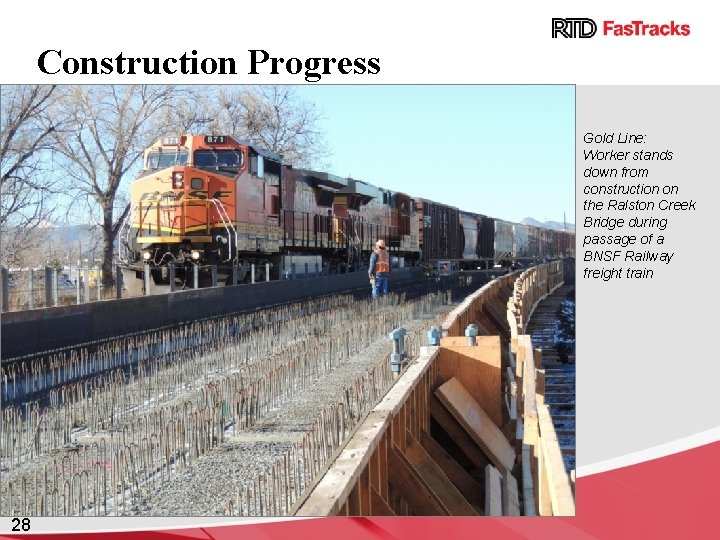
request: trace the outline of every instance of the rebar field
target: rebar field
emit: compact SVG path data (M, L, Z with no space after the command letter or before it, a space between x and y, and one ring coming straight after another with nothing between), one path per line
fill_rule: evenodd
M51 355L2 366L3 429L0 452L3 475L1 514L6 515L287 515L363 417L393 384L389 360L392 344L387 333L401 326L408 330L404 345L409 359L417 352L422 336L450 302L450 293L437 293L410 300L394 295L374 301L356 301L350 296L335 296L216 320L191 323L177 329L118 339L95 348Z

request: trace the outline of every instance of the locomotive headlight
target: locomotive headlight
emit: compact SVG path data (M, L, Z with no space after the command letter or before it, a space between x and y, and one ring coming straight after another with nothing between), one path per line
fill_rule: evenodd
M173 187L177 189L181 189L183 187L183 183L184 175L182 172L176 172L172 174L173 183Z
M198 260L200 257L200 252L197 250L192 250L190 255L192 260Z
M142 258L147 261L150 260L152 255L151 252L147 251L143 251L142 254Z

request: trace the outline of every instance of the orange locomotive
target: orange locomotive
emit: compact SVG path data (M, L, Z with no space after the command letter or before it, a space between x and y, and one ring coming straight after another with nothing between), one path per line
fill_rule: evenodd
M145 151L143 169L132 183L129 227L123 238L129 251L123 274L126 288L137 291L142 285L145 270L150 272L152 292L168 290L171 280L175 287L192 287L197 266L199 287L213 282L213 271L220 283L248 282L252 273L256 280L275 279L296 275L344 272L360 268L367 260L377 238L385 238L393 256L404 258L409 265L420 258L418 222L413 216L413 201L409 196L379 188L358 180L337 177L327 173L296 169L282 163L279 155L224 135L185 135L160 139Z

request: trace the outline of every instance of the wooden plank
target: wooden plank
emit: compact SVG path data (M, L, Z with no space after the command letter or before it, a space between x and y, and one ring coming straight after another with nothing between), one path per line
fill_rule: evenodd
M370 497L369 486L370 482L369 473L369 464L361 474L356 486L359 491L359 497L360 511L359 515L363 516L370 515Z
M531 339L530 335L523 335L518 337L519 341L520 352L524 355L522 382L524 435L523 442L535 446L538 435L537 405L536 400L535 370Z
M391 422L391 426L390 430L391 436L389 443L397 445L399 442L400 432L401 434L400 427L400 414L395 414L392 418Z
M411 406L410 411L409 424L407 428L410 432L417 435L419 432L419 428L417 420L418 410L418 397L420 390L421 382L412 393L410 397Z
M518 318L515 303L513 299L508 299L506 306L506 314L508 325L510 329L510 343L511 351L515 351L516 343L517 345L518 325Z
M502 368L507 368L505 367L511 366L514 370L515 362L515 357L508 346L502 346L501 349L501 364Z
M520 509L517 481L513 475L507 472L503 475L502 506L502 514L506 516L521 516Z
M513 372L512 367L508 366L505 371L507 379L508 387L511 396L517 398L517 383ZM517 417L515 414L515 418Z
M383 435L378 447L377 451L379 458L379 487L378 492L384 500L389 501L388 488L388 474L387 470L388 458L387 459L388 451L388 447L389 435L387 430Z
M387 504L373 487L370 488L371 502L371 516L395 516L395 514Z
M347 503L348 515L353 516L360 516L362 515L361 511L360 496L359 482L356 482L353 488L348 495L347 499Z
M451 336L441 337L440 344L441 347L462 346L468 346L468 338L464 336L460 335L461 336Z
M524 437L524 427L523 423L521 419L520 418L517 422L516 427L516 436L515 434L516 441L516 446L521 445Z
M545 461L542 450L537 453L537 473L536 477L537 481L535 492L536 496L538 512L540 516L553 516L551 497L549 492L548 477L545 468Z
M508 423L503 428L503 432L505 436L512 445L515 446L518 440L517 435L517 424L518 420L517 415L517 402L518 398L517 393L517 383L516 383L512 368L508 366L506 369L506 375L508 383L508 390L507 395L509 399Z
M475 442L484 452L495 466L503 472L512 469L516 458L514 450L502 433L492 420L478 404L457 379L453 378L438 388L435 393L441 401L458 421Z
M575 516L575 502L569 476L567 475L549 410L546 405L540 405L538 409L540 430L540 445L543 457L543 468L547 478L547 482L552 508L552 515L557 516Z
M413 388L414 389L425 373L432 370L437 350L429 355L421 355L401 376L392 388L368 416L352 437L314 489L305 499L297 502L291 510L294 515L316 516L325 515L337 515L340 510L346 507L347 498L367 465L375 449L379 447L387 449L389 444L388 427L394 414L402 407ZM387 459L383 452L380 456L380 479L378 492L382 495L387 495L388 484L386 479Z
M483 305L483 313L493 322L496 332L492 332L500 334L506 342L509 342L511 338L510 330L508 324L507 324L506 309L497 305L495 301L487 302Z
M541 369L543 366L543 350L539 348L535 348L534 350L533 348L534 361L536 369Z
M477 336L477 346L442 346L436 360L438 367L441 381L445 382L454 377L458 380L492 419L496 426L502 427L502 404L501 347L500 338L496 336Z
M388 488L388 493L389 493L387 501L391 509L395 515L401 515L399 511L399 506L400 496L396 493L396 489L391 485L389 483Z
M380 449L379 445L372 454L371 458L368 465L369 471L369 478L370 486L376 489L379 489L380 478L380 474L379 470L380 466Z
M468 472L430 436L427 432L423 431L419 442L433 460L438 464L445 474L465 498L478 509L483 507L484 493L484 487L472 478Z
M410 407L409 403L407 401L402 407L398 414L400 418L400 422L398 427L399 431L397 441L395 444L399 447L401 451L405 450L405 435L408 423L407 418L408 411Z
M438 423L445 432L451 437L466 456L478 469L482 471L488 463L488 458L465 430L440 402L433 394L430 400L430 414Z
M524 516L536 516L534 485L532 473L531 459L531 448L529 445L523 444L522 449L522 488L523 494Z
M484 314L481 307L475 314L473 317L473 323L478 325L478 331L485 335L497 335L501 332L496 322L492 320ZM465 328L461 328L461 335L464 335Z
M405 452L405 456L439 502L450 515L457 516L473 516L478 514L470 504L445 474L442 469L431 457L414 437L408 432L408 444Z
M405 457L397 447L393 445L389 453L389 481L408 504L413 514L423 516L439 516L448 514L437 502L420 479L415 473Z
M322 515L334 515L338 513L355 487L357 481L368 462L381 437L385 433L390 420L388 411L370 413L365 421L345 447L328 471L305 501L300 504L295 515L317 516Z
M515 374L518 385L522 385L522 379L524 375L524 365L526 358L527 351L524 345L524 339L525 335L518 335L517 342L517 350L515 358Z
M418 433L428 429L428 414L427 410L428 388L428 376L424 376L420 384L419 402L418 409Z
M502 475L496 468L489 464L485 470L485 516L502 516Z

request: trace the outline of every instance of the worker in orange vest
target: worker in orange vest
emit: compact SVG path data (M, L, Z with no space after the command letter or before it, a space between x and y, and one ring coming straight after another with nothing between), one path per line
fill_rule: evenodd
M390 258L385 246L385 241L381 239L376 242L374 251L371 255L368 271L368 276L373 283L372 294L373 297L383 296L388 294L390 271Z

